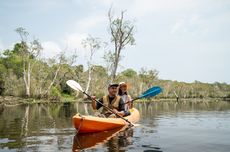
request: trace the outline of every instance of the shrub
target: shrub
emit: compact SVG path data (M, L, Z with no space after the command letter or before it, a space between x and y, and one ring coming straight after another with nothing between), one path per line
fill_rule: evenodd
M60 100L61 96L61 94L59 90L57 89L58 88L53 86L51 89L49 98L52 100Z

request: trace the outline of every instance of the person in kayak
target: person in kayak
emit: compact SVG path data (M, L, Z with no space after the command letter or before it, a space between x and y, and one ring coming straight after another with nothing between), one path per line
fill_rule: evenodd
M119 96L117 95L118 91L118 86L120 85L113 83L115 84L110 84L108 87L108 95L102 97L99 101L100 102L104 105L110 108L114 113L111 112L105 108L99 103L95 101L96 97L94 95L92 98L92 108L95 110L97 110L103 107L101 114L103 115L99 115L97 116L104 117L116 117L115 113L123 117L124 116L130 115L130 112L125 110L125 105L123 99Z
M119 88L118 95L123 99L125 106L125 110L127 111L133 107L133 103L132 105L131 101L132 100L130 95L128 94L127 89L128 87L126 83L124 82L120 82L119 84Z

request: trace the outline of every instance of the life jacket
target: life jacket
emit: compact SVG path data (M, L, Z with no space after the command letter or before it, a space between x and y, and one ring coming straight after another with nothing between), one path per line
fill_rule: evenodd
M111 102L111 105L110 103L108 94L107 96L103 96L103 104L111 109L115 108L116 109L118 110L119 106L120 99L121 97L120 96L116 96ZM102 114L105 114L107 116L108 113L111 114L111 112L105 108L103 106Z

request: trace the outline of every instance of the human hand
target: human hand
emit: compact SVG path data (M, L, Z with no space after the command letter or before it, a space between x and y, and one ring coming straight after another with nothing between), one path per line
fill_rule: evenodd
M92 101L93 100L96 100L96 96L91 96Z
M117 109L113 108L112 111L117 114L119 111Z
M122 117L125 115L123 111L119 111L121 112L117 112L117 116L118 115Z

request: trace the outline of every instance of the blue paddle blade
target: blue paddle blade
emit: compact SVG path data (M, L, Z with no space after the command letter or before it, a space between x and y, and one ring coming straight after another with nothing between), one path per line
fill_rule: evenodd
M157 95L162 92L162 89L158 86L154 86L156 87L153 87L144 92L139 98L148 98L153 97Z
M155 86L151 88L142 93L143 94L141 95L146 94L153 91L161 89L159 86Z

